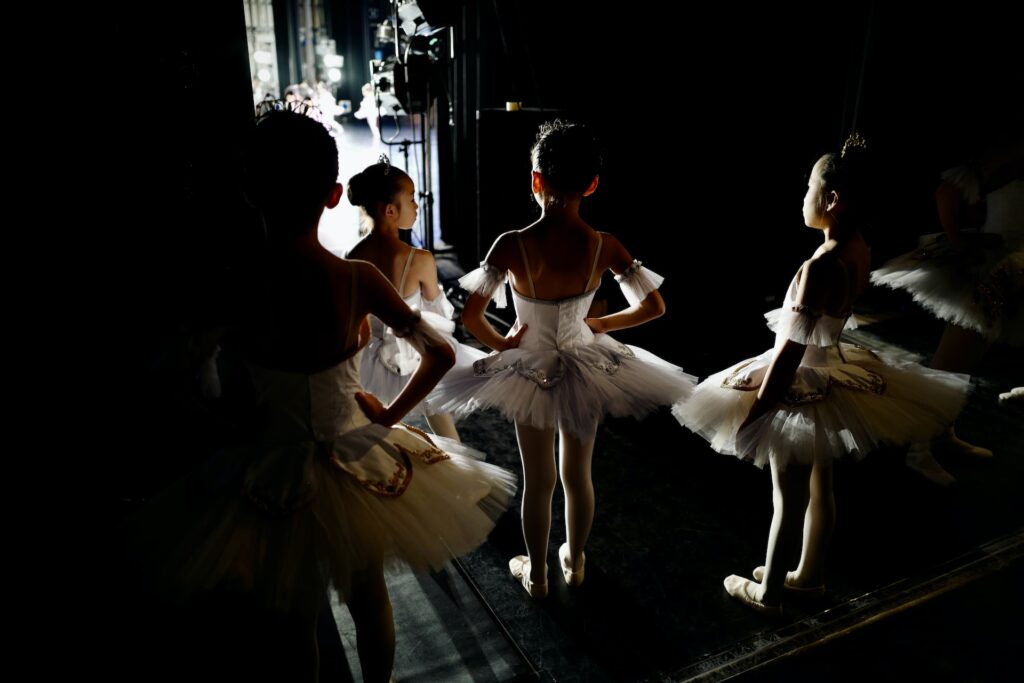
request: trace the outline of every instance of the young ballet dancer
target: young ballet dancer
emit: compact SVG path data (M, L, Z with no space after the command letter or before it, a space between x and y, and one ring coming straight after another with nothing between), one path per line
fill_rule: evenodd
M657 290L663 279L640 264L613 235L594 230L579 215L580 202L597 189L601 162L595 139L581 126L559 121L542 125L532 151L532 190L542 212L540 219L524 229L505 233L496 240L482 265L459 281L471 293L462 315L467 329L494 352L468 370L450 373L440 394L445 408L458 414L494 407L514 422L524 471L522 522L527 553L510 560L510 571L533 598L547 595L547 554L556 471L555 438L559 436L558 469L565 495L566 539L558 553L563 579L572 587L584 581L585 548L594 516L595 502L591 465L596 428L605 415L642 417L658 407L669 405L689 394L696 379L646 351L617 342L606 333L644 323L664 314L664 302ZM614 272L630 307L605 317L587 317L596 290L606 270ZM518 321L508 337L500 335L483 316L490 299L505 306L505 281L509 281Z
M847 453L860 458L884 442L902 444L927 439L945 430L962 408L969 385L969 378L912 364L888 365L868 350L840 342L840 335L850 321L851 307L868 283L871 253L861 233L871 196L862 138L852 135L840 153L825 154L813 165L803 205L804 224L822 232L823 243L799 269L789 285L782 308L765 315L777 338L773 349L712 375L699 384L691 397L672 408L679 422L708 440L713 450L771 467L774 507L765 563L753 571L753 581L733 574L725 579L725 589L733 597L763 614L780 615L785 591L814 595L823 594L825 554L836 516L832 485L833 460ZM795 569L788 572L799 554Z

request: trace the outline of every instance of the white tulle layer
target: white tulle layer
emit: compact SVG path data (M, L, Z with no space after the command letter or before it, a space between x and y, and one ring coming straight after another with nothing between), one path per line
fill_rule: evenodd
M951 249L944 235L926 236L918 249L893 259L870 274L873 283L907 291L916 302L940 319L977 332L991 340L999 340L1018 345L1024 344L1024 302L1020 301L1024 293L1024 251L1010 251L1002 246L999 236L982 234L966 240L964 249L958 252Z
M406 429L367 425L327 445L308 441L255 450L248 448L223 453L200 472L175 486L149 507L137 522L136 534L163 541L147 548L147 562L156 566L166 588L176 594L192 594L217 587L237 590L274 609L314 613L325 603L331 585L346 599L360 576L378 566L436 570L453 557L473 550L485 540L515 492L516 475L481 461L479 453L448 439L431 437L440 450Z
M360 360L360 378L365 390L375 395L385 404L390 403L404 388L408 382L415 365L410 368L404 368L395 360L396 350L386 337L373 339L362 352ZM474 362L486 356L485 352L460 343L447 335L446 338L455 351L456 361L452 371L471 369ZM428 398L417 406L412 412L419 414L435 414L444 411ZM447 380L447 376L439 383L442 388ZM414 360L418 363L417 355Z
M507 308L507 296L506 291L507 273L499 270L483 261L479 267L468 273L459 279L459 283L462 288L472 293L476 293L493 300L497 308Z
M775 333L800 344L819 347L832 346L838 342L844 329L855 329L857 326L853 318L842 319L822 314L813 314L802 307L791 305L764 313L768 327Z
M605 416L641 418L661 406L667 406L689 395L697 379L674 365L642 349L622 344L606 335L597 335L592 343L564 350L556 349L527 350L518 348L490 355L476 363L474 368L448 373L444 384L430 396L431 401L447 412L463 415L480 409L497 408L507 419L541 428L558 426L580 436L589 436Z
M620 287L620 289L631 306L638 304L651 292L660 288L664 281L663 277L647 268L642 266L640 261L634 259L632 264L624 273L614 276Z
M737 432L749 413L772 358L772 350L712 375L699 384L690 399L675 405L672 411L681 424L705 438L715 451L748 460L761 467L774 457L783 469L789 463L810 464L822 458L836 458L847 454L862 457L884 443L899 444L924 441L938 434L952 423L964 404L970 385L968 376L937 371L915 364L882 359L868 351L846 343L837 348L812 350L821 364L800 366L785 402Z

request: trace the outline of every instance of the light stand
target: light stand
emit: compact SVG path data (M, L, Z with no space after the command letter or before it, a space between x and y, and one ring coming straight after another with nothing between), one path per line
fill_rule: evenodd
M405 162L405 169L409 170L410 146L419 145L419 155L413 158L418 167L415 175L420 206L419 219L420 246L430 251L434 251L434 218L433 129L437 108L430 86L434 57L412 54L414 39L422 38L436 42L433 37L444 29L435 29L428 25L415 0L392 0L390 17L394 31L395 55L385 60L371 62L371 71L377 107L378 129L382 115L395 116L396 132L389 138L381 139L390 148L397 146ZM401 138L403 132L398 117L409 115L411 136ZM416 118L418 117L418 141Z

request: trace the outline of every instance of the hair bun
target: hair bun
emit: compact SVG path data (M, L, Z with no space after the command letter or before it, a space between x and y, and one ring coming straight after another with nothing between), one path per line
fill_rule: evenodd
M349 179L347 185L347 196L350 203L354 206L364 206L366 201L364 183L365 177L363 172L359 172Z

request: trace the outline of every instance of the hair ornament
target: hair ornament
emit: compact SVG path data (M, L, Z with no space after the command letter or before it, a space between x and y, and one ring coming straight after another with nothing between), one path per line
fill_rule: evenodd
M304 101L286 101L277 99L275 100L265 100L256 105L255 114L255 120L257 124L275 112L287 111L315 120L331 132L331 127L329 123L325 122L322 111L316 106Z
M865 139L858 132L852 132L844 143L840 155L841 157L845 157L847 153L850 149L857 148L864 150L867 148Z

